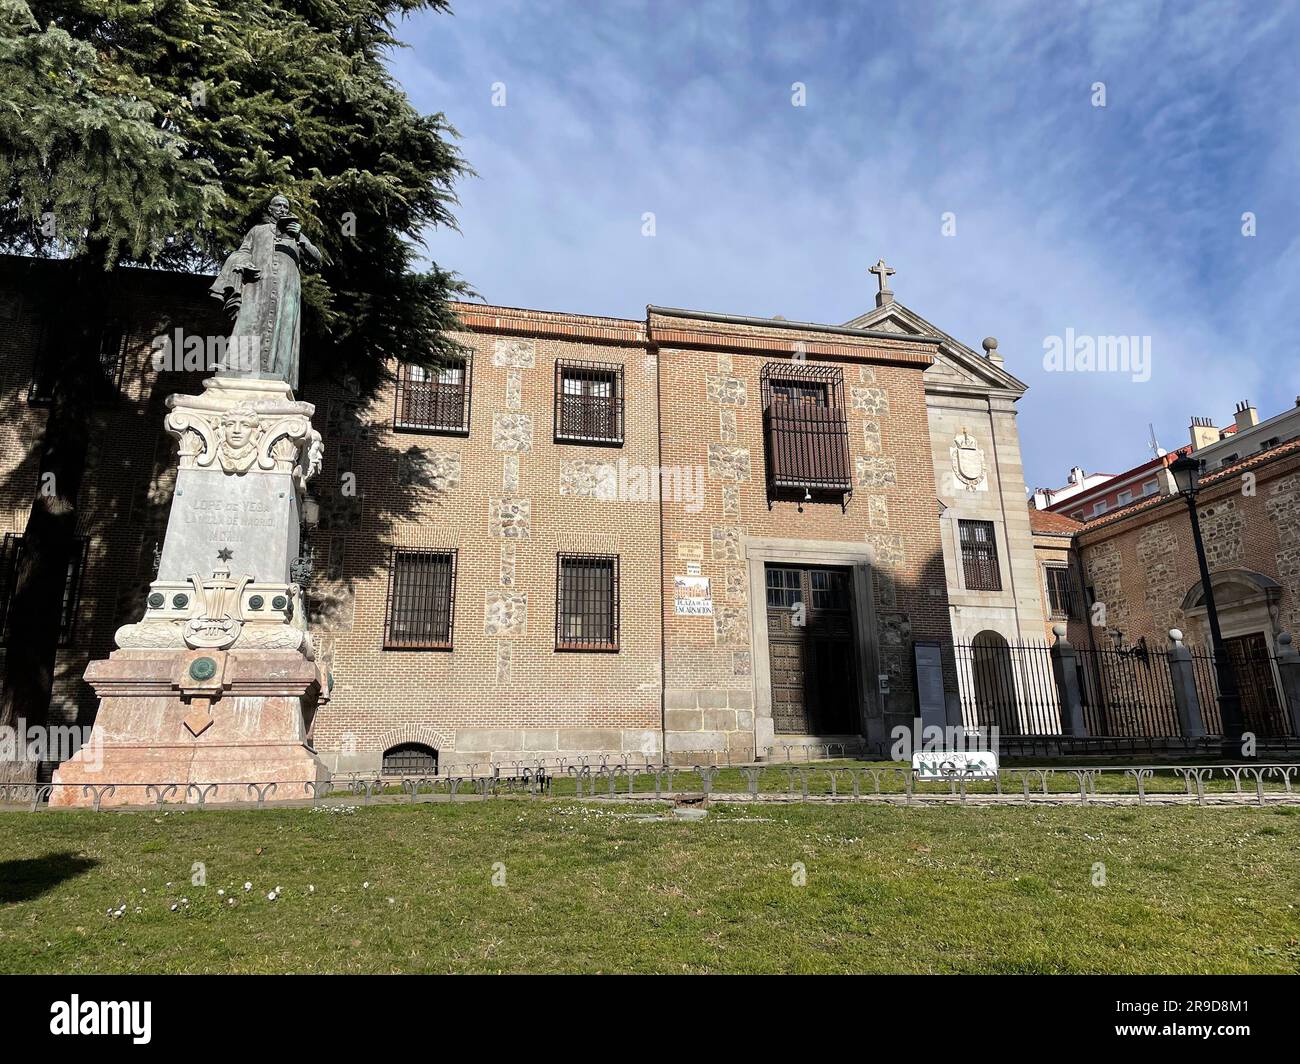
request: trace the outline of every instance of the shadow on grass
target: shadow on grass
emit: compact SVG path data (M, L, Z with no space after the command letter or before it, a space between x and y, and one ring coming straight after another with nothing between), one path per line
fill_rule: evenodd
M33 900L62 883L81 875L95 867L99 862L68 852L58 852L38 858L4 861L0 863L0 905Z

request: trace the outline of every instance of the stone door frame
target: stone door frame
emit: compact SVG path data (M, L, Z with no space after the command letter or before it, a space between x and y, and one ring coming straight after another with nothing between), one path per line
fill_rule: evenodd
M803 566L836 566L850 569L852 578L852 608L854 641L859 679L858 702L861 735L868 744L884 740L884 718L877 684L873 682L879 671L879 654L873 588L872 550L867 543L752 537L745 539L745 555L749 573L749 616L753 655L752 674L756 757L774 745L775 734L772 718L771 667L767 620L765 568L768 563L785 563Z

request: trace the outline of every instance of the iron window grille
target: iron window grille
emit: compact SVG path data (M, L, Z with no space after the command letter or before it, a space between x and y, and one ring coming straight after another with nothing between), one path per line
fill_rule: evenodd
M1045 571L1050 611L1053 618L1073 619L1078 617L1077 606L1069 568L1065 566L1046 566Z
M41 329L27 397L29 404L35 406L49 405L53 400L55 387L67 359L56 348L60 340L60 330L45 322ZM122 321L111 320L101 328L98 340L98 367L101 379L93 383L101 399L117 394L120 388L128 340L128 330Z
M993 521L959 520L959 537L966 590L1001 591L1002 587Z
M395 746L384 752L382 762L382 774L386 776L436 775L438 770L438 752L430 747L417 743L406 743Z
M616 445L621 446L624 441L624 367L618 364L570 361L559 361L555 368L555 385L554 438L556 442Z
M810 583L813 609L842 611L849 609L848 586L848 574L840 570L815 569L810 572Z
M557 594L555 650L618 652L620 634L619 555L561 554L557 555Z
M455 549L415 549L394 547L391 552L384 641L384 649L453 649L454 609L457 553Z
M766 571L766 603L769 608L786 609L792 608L801 600L801 589L800 570L768 567Z
M62 595L58 645L65 647L72 644L79 607L82 577L85 569L89 544L87 537L77 537L68 564ZM16 587L23 556L23 533L6 533L0 551L0 644L8 645L12 629L10 607Z
M845 500L852 489L842 370L837 367L785 362L764 364L760 377L765 432L769 496L806 498L812 494L839 494Z
M399 365L395 394L394 430L468 436L470 423L470 410L472 358L468 357L448 360L431 370L405 362Z

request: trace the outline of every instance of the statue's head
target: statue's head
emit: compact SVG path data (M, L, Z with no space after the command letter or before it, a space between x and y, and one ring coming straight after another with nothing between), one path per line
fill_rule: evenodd
M272 198L268 207L268 213L271 218L277 221L290 215L291 211L289 202L285 196L278 194Z
M260 423L258 418L254 413L237 407L225 413L222 419L222 425L225 431L225 441L235 452L244 449L251 441Z

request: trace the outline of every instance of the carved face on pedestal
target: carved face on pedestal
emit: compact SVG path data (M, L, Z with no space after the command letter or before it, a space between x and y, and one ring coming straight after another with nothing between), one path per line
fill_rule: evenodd
M241 403L224 413L221 419L218 452L222 467L227 471L243 472L252 465L263 431L260 418L248 403Z

